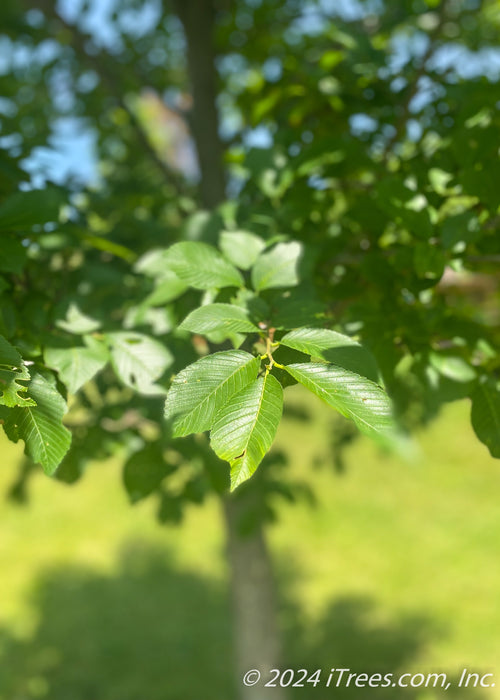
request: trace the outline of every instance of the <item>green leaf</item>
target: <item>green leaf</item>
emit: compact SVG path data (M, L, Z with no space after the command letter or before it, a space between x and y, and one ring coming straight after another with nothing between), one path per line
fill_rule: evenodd
M0 229L14 229L18 230L31 227L37 224L44 224L48 222L57 221L59 217L59 210L64 202L63 193L55 188L48 187L42 190L20 191L13 194L0 205Z
M72 334L84 334L92 332L98 329L101 323L83 313L76 304L71 303L68 309L65 320L60 320L55 323L60 328Z
M480 238L482 232L480 223L476 214L472 212L465 212L448 218L443 222L441 232L441 240L445 249L450 249L459 243L463 243L463 245L474 242Z
M133 262L136 258L136 254L128 248L122 245L108 239L101 235L91 235L83 228L71 226L70 231L79 237L83 241L91 247L105 252L122 259L129 263ZM47 237L44 236L43 241L47 241Z
M69 392L73 394L77 392L85 383L94 377L96 373L103 369L109 359L109 354L106 347L102 344L96 341L90 346L78 346L65 348L53 347L46 348L44 352L44 358L47 365L58 372L60 380L66 385Z
M453 188L448 187L449 183L453 180L453 175L438 168L430 168L428 172L428 176L431 187L438 195L445 196L454 193Z
M249 232L243 231L235 231L233 232L225 231L221 233L219 244L222 251L228 260L239 268L245 270L250 269L266 246L265 242L259 237Z
M260 377L232 397L217 413L210 438L212 447L219 457L229 462L231 467L231 491L252 475L273 443L283 410L283 391L281 385L270 373L264 377Z
M446 260L444 253L441 249L424 242L418 242L415 247L414 252L414 265L417 276L421 278L432 279L439 279L443 274L445 268Z
M0 335L0 365L7 365L11 367L14 366L16 367L22 365L22 358L21 356L14 346L11 345L4 337Z
M243 279L237 269L222 256L213 246L199 242L188 241L176 243L167 250L165 257L166 265L183 281L188 285L197 289L207 289L234 286L238 287L243 285Z
M131 501L134 503L142 499L150 494L158 488L164 478L173 468L165 462L161 448L158 443L152 443L130 456L124 465L123 478L125 487L129 495Z
M485 444L494 458L500 458L500 392L495 382L492 379L479 383L476 389L471 396L472 401L471 420L473 428L479 440Z
M122 326L126 329L132 329L145 326L149 326L151 328L153 335L163 335L172 331L177 326L177 320L174 315L172 308L170 306L166 306L159 308L153 308L144 304L129 307L125 315Z
M21 240L15 236L4 233L2 236L2 244L0 260L0 270L9 273L20 274L27 262L27 247L24 246Z
M393 222L403 227L417 237L421 239L428 240L433 234L433 227L430 218L429 212L427 208L417 211L409 207L416 194L405 185L402 179L395 176L390 176L379 181L376 187L378 192L377 201L378 207L388 214Z
M349 370L369 379L374 382L378 382L379 374L375 359L369 351L350 337L329 329L311 328L304 328L289 332L279 341L283 345L322 359Z
M160 277L168 270L166 261L168 253L168 249L154 249L147 252L137 260L133 267L134 271L153 278Z
M279 243L269 251L261 254L252 269L251 275L253 287L258 291L271 288L278 288L296 286L299 282L298 267L300 259L302 255L302 245L297 242L290 242L288 243Z
M145 254L138 260L134 266L134 270L151 278L155 279L155 288L147 298L143 301L143 306L159 306L169 302L178 297L188 289L188 285L177 276L173 270L169 269L167 262L169 249L155 249Z
M249 317L257 323L269 318L271 310L269 304L256 293L253 290L242 288L231 298L231 304L245 309Z
M204 334L206 338L212 345L219 345L229 341L233 348L237 349L241 347L245 340L247 336L242 333L233 333L225 331L216 331Z
M53 383L39 373L35 373L28 387L30 397L36 402L36 406L20 407L9 409L2 409L0 416L3 420L5 431L10 440L16 442L20 439L25 442L25 453L31 457L35 462L40 463L47 474L52 474L60 463L68 450L71 442L71 432L62 424L62 419L67 409L66 403L55 387Z
M364 377L341 367L329 364L317 363L299 363L286 366L286 370L299 382L336 410L346 417L354 421L360 431L374 438L381 438L385 442L395 435L395 426L393 420L391 402L384 390L374 383Z
M11 285L10 285L4 277L3 277L0 272L0 296L5 290L9 289Z
M454 381L467 383L474 380L477 375L475 369L462 358L457 356L431 352L429 355L430 364L443 376Z
M173 436L178 437L210 429L216 412L228 401L231 396L246 386L256 377L260 364L260 359L246 352L238 350L214 353L202 358L184 369L175 377L166 398L165 417L173 420Z
M127 386L142 394L152 396L165 394L166 390L154 383L173 362L172 355L165 346L148 336L135 332L118 332L105 334L109 346L112 366L119 379Z
M188 289L188 285L183 281L172 271L167 270L157 281L155 288L144 301L142 305L149 307L161 306L179 297Z
M0 336L0 405L9 407L22 406L31 406L36 405L33 399L20 394L25 394L27 390L27 386L17 383L20 381L27 381L30 377L29 373L23 362L21 356L13 346L2 336Z
M245 309L229 304L219 303L205 305L198 308L191 312L184 320L179 327L182 330L187 330L194 333L205 334L212 332L224 331L229 334L238 333L250 333L259 331L258 327L248 320L248 316Z
M300 328L305 326L324 325L325 317L325 306L311 295L311 289L300 286L292 290L284 292L276 292L272 294L272 298L269 302L271 307L270 321L270 325L275 328L281 330L288 330Z

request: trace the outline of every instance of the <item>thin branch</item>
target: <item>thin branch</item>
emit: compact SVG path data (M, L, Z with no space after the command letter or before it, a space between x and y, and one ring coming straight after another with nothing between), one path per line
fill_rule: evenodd
M401 114L395 125L395 131L392 137L388 141L384 150L384 160L386 159L393 146L401 137L405 128L410 115L409 109L410 105L418 90L420 80L426 73L426 66L435 51L435 40L439 35L446 20L446 12L447 0L442 0L438 10L438 21L435 27L429 33L429 44L421 59L405 98L401 106Z
M329 264L334 265L348 265L359 266L369 252L374 252L372 251L367 251L367 253L354 254L346 253L339 253L328 260ZM500 263L500 255L496 254L474 254L461 257L460 259L467 263ZM377 250L376 252L383 257L387 259L393 257L397 252L396 248L392 250Z
M225 199L225 171L223 161L224 150L219 133L219 119L216 106L217 92L217 75L215 67L214 30L214 20L215 10L213 0L175 0L174 7L184 28L187 42L187 63L193 98L193 108L189 119L196 148L201 174L200 186L202 203L208 208L214 208Z
M486 254L482 255L473 255L467 256L463 259L467 262L476 263L500 263L500 254L494 255L496 254Z
M71 38L71 46L75 51L100 77L106 88L116 101L119 106L126 112L131 126L143 150L161 173L165 179L173 184L179 189L184 189L184 183L177 173L173 172L162 159L151 143L143 126L128 104L120 90L120 78L108 66L109 56L103 61L101 55L92 55L87 52L85 44L90 38L74 25L68 23L55 9L55 3L50 0L26 0L26 6L42 10L47 17L60 23L69 34Z

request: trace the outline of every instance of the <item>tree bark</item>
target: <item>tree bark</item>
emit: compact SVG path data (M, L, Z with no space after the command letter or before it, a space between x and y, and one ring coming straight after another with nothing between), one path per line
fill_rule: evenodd
M200 189L203 205L210 209L221 203L225 197L225 173L223 165L223 148L219 134L219 123L216 104L217 92L217 81L215 67L215 53L213 43L214 8L212 0L175 0L176 11L184 27L187 44L187 62L193 100L193 108L190 114L190 124L195 143L201 175Z
M270 668L280 668L282 655L281 640L276 611L275 589L270 558L262 526L258 525L250 535L244 537L239 531L239 524L244 504L242 500L228 497L222 502L227 534L227 552L231 575L231 592L233 615L234 640L237 680L240 700L286 700L286 691L280 687L264 688L265 681L270 680ZM246 686L243 682L244 674L251 670L258 670L262 679L254 686Z
M239 530L239 523L245 508L244 499L228 496L223 499L223 512L226 531L233 616L234 644L238 692L241 700L285 700L285 691L281 688L263 688L265 680L269 678L269 668L280 668L281 652L281 640L277 620L274 586L271 563L262 527L258 525L250 535L243 537ZM219 135L219 123L216 106L217 82L213 41L214 11L213 0L175 0L175 6L184 28L187 44L188 71L191 84L193 107L190 120L201 172L200 195L203 206L212 209L225 199L225 172L223 162L223 148ZM252 687L244 686L243 675L252 668L262 672L262 681Z

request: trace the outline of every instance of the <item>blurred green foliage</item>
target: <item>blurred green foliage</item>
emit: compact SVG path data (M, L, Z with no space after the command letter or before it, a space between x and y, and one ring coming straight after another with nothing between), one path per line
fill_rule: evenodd
M121 0L98 22L99 3L85 2L77 9L41 0L6 1L0 11L4 52L0 175L2 256L0 260L0 335L5 339L0 417L9 438L25 440L28 454L52 473L66 452L55 478L72 483L79 478L89 460L121 455L131 500L154 493L161 521L179 522L185 504L201 502L208 493L228 490L227 466L210 453L204 436L174 439L163 417L163 398L172 375L210 351L224 349L224 337L207 342L178 328L182 319L205 302L232 303L261 319L264 307L277 328L321 325L360 339L373 352L401 423L409 430L436 417L444 403L470 397L474 431L496 457L500 454L498 267L499 257L497 176L499 168L500 84L492 60L500 21L496 1L459 0L352 3L347 10L318 0L279 2L202 0L198 22L186 21L188 3L166 4ZM171 243L216 243L230 232L258 234L273 250L262 254L266 274L274 273L277 252L300 240L305 251L292 289L264 289L261 272L252 272L256 295L219 287L185 289L191 281L165 273ZM74 163L67 173L46 173L38 148L54 144L67 119L95 140L95 178L85 182ZM275 497L291 498L302 490L272 463L254 486L258 518L272 518ZM226 201L207 201L206 189L220 177L218 155L225 159ZM200 66L208 69L201 84L217 88L206 104L199 104ZM220 144L210 170L204 157L207 135ZM211 27L201 25L204 9L213 23L213 43L205 43ZM40 387L37 406L22 404ZM159 468L151 469L151 455L163 457ZM13 353L18 353L26 364L13 363Z
M464 668L489 671L498 660L498 525L496 493L500 472L471 428L495 457L500 456L499 331L499 108L498 41L500 18L497 0L416 0L336 3L325 0L187 0L175 3L133 0L66 2L4 0L0 9L0 421L9 439L25 441L27 456L3 441L2 487L16 501L31 501L28 511L5 504L1 537L0 699L50 698L54 700L125 700L232 697L234 690L227 582L217 508L229 485L228 467L211 452L205 434L175 439L162 414L171 377L207 353L228 348L227 338L192 335L180 323L203 304L230 304L255 325L265 316L278 331L318 326L359 339L373 354L402 426L422 437L423 458L407 469L310 402L287 374L276 372L289 397L274 450L254 478L234 494L245 507L240 530L280 519L283 526L270 532L277 560L286 665L323 669L342 664L364 671L444 670L455 676ZM219 244L228 261L242 269L229 282L251 281L257 293L203 283L177 259L175 272L165 265L175 244ZM293 282L281 289L281 253L301 245L302 257L291 255ZM304 362L302 345L277 350L279 364ZM85 169L75 136L93 144ZM69 129L73 135L63 159L54 156ZM164 523L184 523L183 529L159 528L151 514ZM200 107L199 84L214 88ZM414 700L431 700L433 694L407 691ZM33 459L56 477L43 478ZM212 194L221 182L226 196Z

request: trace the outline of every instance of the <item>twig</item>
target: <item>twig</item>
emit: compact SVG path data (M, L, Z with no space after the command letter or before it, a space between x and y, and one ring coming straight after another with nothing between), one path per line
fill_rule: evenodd
M402 134L409 117L409 108L411 102L417 93L420 80L426 73L426 64L433 55L435 48L435 40L442 28L446 18L446 12L447 0L442 0L438 13L439 18L437 23L433 30L429 32L429 45L421 58L419 67L417 69L411 84L402 105L402 110L400 116L395 125L395 131L393 135L386 144L384 151L384 160L386 159L394 144L398 141Z
M77 26L68 23L55 9L55 3L50 0L25 0L25 4L31 8L41 9L47 17L60 23L71 36L71 45L74 49L88 65L92 67L101 78L107 89L122 109L127 113L130 123L143 150L161 173L166 180L175 184L178 189L184 189L184 184L179 176L166 165L150 142L142 125L124 98L119 89L120 82L118 78L101 59L99 55L92 55L87 52L85 44L90 37L86 37ZM109 60L108 55L105 62Z

